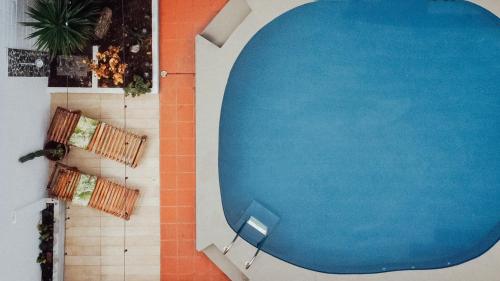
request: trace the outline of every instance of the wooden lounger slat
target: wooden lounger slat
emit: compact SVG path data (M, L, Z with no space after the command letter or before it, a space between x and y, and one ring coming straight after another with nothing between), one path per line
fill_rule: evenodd
M49 140L52 140L57 141L58 139L58 133L61 127L59 125L64 118L64 112L59 108L57 108L55 112L53 117L53 121L50 127L49 128L48 134Z
M114 127L110 126L107 126L108 130L108 133L106 137L106 141L103 144L102 149L100 153L102 156L107 157L107 150L109 146L112 142L113 134L114 136L115 131Z
M129 145L130 147L126 155L126 159L124 160L127 165L129 165L131 164L134 153L139 146L140 141L136 136L132 136L131 140L129 141Z
M109 211L114 213L115 214L117 213L116 210L115 206L117 199L120 190L114 184L113 187L113 193L111 197L111 199L108 205L109 209Z
M115 212L115 204L119 193L119 189L113 184L113 189L112 194L111 194L109 203L107 205L109 209L109 211Z
M87 146L87 150L90 151L92 151L93 146L95 142L97 136L98 136L100 128L102 123L99 122L96 127L95 131L90 140Z
M68 176L68 174L66 173L60 173L58 176L54 185L53 194L58 197L60 196L60 193L64 186L65 186Z
M61 132L64 128L63 126L65 118L66 118L66 112L64 111L60 111L58 114L58 119L56 125L54 129L54 140L59 142L62 139L58 136L60 136Z
M115 160L119 160L121 156L120 154L120 150L125 146L126 132L122 130L120 130L120 133L117 139L116 140L115 144L112 149L111 153L113 156Z
M54 141L57 141L58 139L58 133L62 128L61 124L62 124L64 117L64 111L60 110L59 111L59 107L56 111L54 118L56 120L53 128L52 129L52 137Z
M60 143L67 144L68 141L78 122L80 116L80 112L78 111L73 112L68 110L61 107L57 107L53 115L51 124L47 133L47 141L55 141Z
M137 152L134 157L131 164L129 165L133 168L135 168L138 164L139 159L141 158L143 153L145 149L145 145L147 138L146 136L142 136L141 139L139 147L137 150Z
M124 146L124 141L123 141L125 133L124 130L120 129L118 129L117 132L118 134L114 141L114 145L111 148L109 154L114 158L112 159L118 160L120 155L118 153L120 147Z
M99 123L93 136L87 148L90 151L94 151L95 149L96 144L99 142L102 135L103 129L103 123Z
M56 137L58 141L64 140L63 137L65 134L66 129L69 127L69 121L68 119L72 116L67 112L63 112L61 113L62 117L61 123L58 131Z
M119 212L123 209L124 201L126 200L116 200L114 203L113 208ZM118 198L123 198L127 191L127 189L120 189L118 193Z
M95 144L94 142L93 151L95 153L100 154L101 147L103 142L106 140L107 132L108 128L104 125L106 124L102 124L100 132L100 134L96 140Z
M74 180L72 184L71 188L68 195L68 199L71 200L72 200L73 195L76 190L78 184L81 177L81 174L74 171Z
M110 185L109 181L105 180L104 185L104 191L103 195L97 204L97 208L104 211L106 202L107 202L110 191Z
M95 152L103 156L105 155L105 149L107 145L110 141L110 137L112 133L112 127L109 126L108 127L106 123L104 126L105 128L101 141L97 147L95 148L99 149Z
M96 182L96 185L93 193L92 194L88 204L88 206L93 207L95 203L95 201L99 196L102 190L101 185L101 180L98 178Z
M104 210L105 211L109 213L113 213L111 207L112 202L114 194L115 194L116 190L116 188L114 184L110 182L109 193L106 201L103 206Z
M130 133L126 132L125 132L123 136L123 141L121 146L118 152L117 153L119 161L124 162L126 158L126 153L129 147L128 143L130 140Z
M116 186L115 184L115 188L113 193L113 197L109 205L110 210L112 210L114 214L119 214L120 212L120 211L117 207L120 193L120 189L122 189L118 187L120 186ZM119 198L121 199L123 199L123 198Z
M135 205L135 203L137 199L139 194L139 190L128 190L128 194L127 199L125 205L123 217L124 219L128 220L133 212Z
M114 128L113 127L111 135L103 156L110 158L114 160L114 156L112 153L113 148L116 144L120 133L119 130L120 129Z
M94 201L93 199L93 204L90 206L96 208L99 206L100 199L101 201L103 197L106 190L105 185L106 185L106 181L104 179L100 178L98 180L97 188L99 189L96 197Z
M69 128L65 130L63 136L61 137L65 140L69 140L69 139L71 136L79 121L80 117L80 115L74 114L70 114L68 119L67 128Z
M109 181L103 179L103 186L102 184L103 191L99 199L96 203L96 208L101 209L102 209L102 206L106 203L104 203L106 199L109 192Z
M123 138L124 132L122 129L116 129L116 133L117 133L113 140L113 143L108 150L108 157L113 158L111 159L117 160L119 159L119 155L115 152L119 149L117 148L120 147L124 145L123 141L120 140Z
M65 200L72 199L72 195L78 183L80 176L80 174L70 170L66 170L58 173L54 184L52 189L51 194L56 197Z
M123 135L120 148L116 153L117 158L121 161L125 163L126 161L126 154L130 147L131 134L126 132L124 132Z

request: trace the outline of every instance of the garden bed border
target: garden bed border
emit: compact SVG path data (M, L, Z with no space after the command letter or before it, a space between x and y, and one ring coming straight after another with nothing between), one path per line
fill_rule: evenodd
M158 44L159 40L159 4L158 0L151 0L152 8L152 66L153 68L151 78L152 76L152 81L151 94L159 94L159 48ZM97 79L93 73L92 75L92 87L47 87L47 93L67 92L72 93L88 93L117 94L124 94L123 88L112 88L98 87ZM97 47L93 46L93 58L95 59L96 52L96 48Z

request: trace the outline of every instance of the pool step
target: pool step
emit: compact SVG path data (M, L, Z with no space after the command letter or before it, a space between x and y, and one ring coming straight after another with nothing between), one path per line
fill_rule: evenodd
M236 29L244 20L250 13L251 9L248 4L246 0L232 0L227 3L224 7L218 14L210 23L200 35L206 39L221 48L227 40Z

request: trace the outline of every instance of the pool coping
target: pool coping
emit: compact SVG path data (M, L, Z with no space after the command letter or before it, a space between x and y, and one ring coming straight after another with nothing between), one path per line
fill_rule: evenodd
M222 255L222 250L235 235L225 218L222 205L219 182L218 166L219 122L223 96L230 71L238 56L250 39L265 25L280 15L296 7L315 1L311 0L230 0L226 5L201 34L196 37L196 160L196 246L199 251L203 251L215 263L233 280L279 280L296 281L313 280L319 281L336 280L403 280L493 280L498 276L499 272L496 266L500 263L500 243L496 244L488 251L479 257L456 266L432 270L412 270L370 274L330 274L313 271L296 266L261 251L250 270L244 270L244 263L255 253L255 248L242 239L238 240L226 256ZM493 0L469 0L499 16L500 16L500 2Z

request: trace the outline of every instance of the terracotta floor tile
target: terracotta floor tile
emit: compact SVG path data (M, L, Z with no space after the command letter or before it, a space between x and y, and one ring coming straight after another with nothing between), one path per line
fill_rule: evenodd
M181 240L194 240L195 238L195 226L194 222L193 224L185 223L187 224L181 224L177 225L177 227L178 233L177 231L178 239Z
M195 157L193 156L177 156L177 171L181 173L192 172L194 172L195 168Z
M162 274L161 277L161 281L178 281L178 275L176 274Z
M162 236L161 238L166 241L175 240L177 241L178 233L178 225L176 224L163 224L162 222L161 227L161 232Z
M178 271L178 258L176 257L170 257L162 256L161 259L161 266L162 272L164 272L166 274L176 274Z
M174 105L170 106L166 105L168 106L163 106L163 107L160 112L160 119L161 117L160 123L166 123L178 121L177 120L178 111L177 106Z
M163 70L167 70L170 72L171 72L177 69L177 58L173 56L164 54L166 55L161 56L160 54L159 65L160 63L160 69ZM164 87L160 82L160 89L162 89ZM162 42L159 44L163 44Z
M191 73L195 71L195 61L194 56L185 56L179 58L176 63L177 63L177 71L180 73Z
M162 0L164 1L159 1L160 3L159 7L160 9L160 27L162 23L167 23L176 22L176 18L175 1L167 0L168 1ZM160 37L164 36L165 32L160 28Z
M162 34L162 39L177 39L179 30L178 29L178 24L176 23L170 22L166 22L160 25L160 31Z
M177 207L177 221L183 223L195 223L195 209L192 207L186 207L180 206L182 207Z
M192 273L188 274L179 274L178 276L178 280L181 281L193 281L195 277L195 273Z
M195 37L196 33L193 22L183 22L177 24L177 39L191 39L191 40Z
M176 197L177 199L176 204L180 205L178 206L183 206L194 207L195 205L195 191L193 190L180 190L176 192Z
M171 138L166 138L163 140L162 141L162 145L160 149L160 156L175 156L177 151L177 139L173 137Z
M171 257L177 257L179 252L179 245L178 241L174 240L170 240L172 241L163 241L161 244L161 254L162 256Z
M160 135L161 139L168 138L172 138L176 139L177 137L177 123L174 122L160 121L160 131L161 129ZM161 148L165 146L167 144L161 143Z
M185 75L179 75L176 77L176 81L179 89L182 88L194 88L195 84L195 81L194 74L189 74Z
M177 111L177 116L178 121L194 122L194 106L192 105L179 105Z
M194 138L195 136L195 126L194 122L184 122L186 123L181 123L177 130L177 136L180 138Z
M165 171L170 171L174 172L177 171L177 158L175 155L171 156L172 155L167 155L165 156L160 156L160 162L163 167L164 167Z
M195 153L195 139L193 138L188 138L180 139L179 137L177 144L177 151L178 155L194 155Z
M194 88L189 87L185 87L183 88L179 88L177 92L176 101L177 103L182 105L185 104L191 105L194 104L195 98Z
M182 257L182 256L187 257L194 257L194 256L196 252L195 247L195 241L193 240L185 240L183 241L179 241L178 244L179 248L178 249L178 255Z
M162 205L160 212L162 222L171 223L176 223L178 220L178 211L176 207L163 207ZM186 216L186 214L185 210L182 215L184 220Z
M194 257L192 256L179 256L178 259L178 273L183 274L190 274L194 273Z
M176 206L178 201L177 198L178 197L177 192L176 190L162 189L161 191L160 189L160 194L161 206L167 207L170 206ZM184 198L181 200L185 200Z
M177 95L178 90L173 87L167 87L160 96L160 104L165 105L169 105L173 106L177 105L177 103L178 93Z
M178 175L174 172L163 172L163 170L160 174L160 179L161 183L160 190L171 189L176 189L177 187L177 179ZM164 164L160 163L161 166L165 166Z

